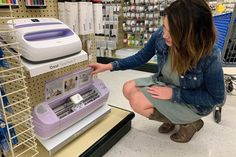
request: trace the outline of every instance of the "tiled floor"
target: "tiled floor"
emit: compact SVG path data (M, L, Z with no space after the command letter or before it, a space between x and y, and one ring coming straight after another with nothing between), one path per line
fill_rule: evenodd
M155 121L151 121L137 114L136 114L134 119L132 121L132 128L130 132L125 136L103 156L105 157L235 157L236 155L236 96L228 96L226 102L225 106L223 107L222 120L220 124L215 123L213 119L213 113L203 119L205 123L204 127L197 133L189 143L183 144L176 143L171 141L169 137L172 134L162 134L158 133L158 128L161 124ZM149 76L151 73L142 72L133 70L126 70L128 71L106 72L102 73L98 75L98 78L102 79L110 90L110 95L108 101L109 104L130 110L131 110L127 100L123 97L122 92L122 86L125 81L136 78Z

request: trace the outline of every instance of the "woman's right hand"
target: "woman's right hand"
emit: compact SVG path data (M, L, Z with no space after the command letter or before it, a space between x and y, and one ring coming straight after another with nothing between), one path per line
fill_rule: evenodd
M94 63L87 65L92 68L93 68L93 69L92 75L99 74L97 73L103 72L107 70L112 70L112 64L111 63L105 64L97 63Z

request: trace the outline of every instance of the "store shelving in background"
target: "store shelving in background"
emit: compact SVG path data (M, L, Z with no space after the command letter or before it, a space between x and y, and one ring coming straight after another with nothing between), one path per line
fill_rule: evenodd
M95 31L96 39L97 56L106 57L104 56L112 57L114 53L115 50L123 47L122 38L123 38L122 23L122 8L123 0L103 0L101 4L102 6L101 10L103 26L103 32L97 35Z
M25 0L25 4L26 8L45 8L46 6L46 0Z
M236 0L224 0L224 4L226 9L226 12L233 12L234 6L234 5L236 2Z
M232 12L234 8L234 4L236 3L236 0L208 0L208 3L212 11L213 16L214 15L218 15L226 13Z
M16 6L18 5L18 0L0 0L0 7L5 7L3 6L8 7L11 3L11 5Z
M124 36L123 43L128 47L136 47L142 48L147 42L151 36L153 32L154 32L162 25L163 21L163 14L164 8L170 4L173 0L126 0L124 1L123 14L124 19L123 22L123 26Z
M123 42L126 46L131 47L142 47L148 40L151 35L161 24L160 9L161 11L160 4L161 4L159 0L150 0L152 1L139 0L133 1L135 0L129 0L124 2L123 13L124 20L123 21L123 25L124 37Z

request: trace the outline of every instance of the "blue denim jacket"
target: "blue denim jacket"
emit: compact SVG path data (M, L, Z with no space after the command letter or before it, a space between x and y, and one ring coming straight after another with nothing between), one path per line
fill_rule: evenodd
M225 99L225 88L223 71L221 63L221 50L214 46L211 54L203 58L198 62L197 66L189 71L184 75L179 76L180 86L173 88L173 95L171 101L182 104L189 104L193 105L192 107L196 109L197 114L203 115L207 115L211 112L215 105L223 104ZM146 45L138 52L132 56L120 60L112 61L113 71L118 70L124 70L129 69L140 66L146 63L155 55L157 56L156 76L159 77L161 70L167 59L168 51L168 47L165 43L163 36L163 28L161 27L154 33Z

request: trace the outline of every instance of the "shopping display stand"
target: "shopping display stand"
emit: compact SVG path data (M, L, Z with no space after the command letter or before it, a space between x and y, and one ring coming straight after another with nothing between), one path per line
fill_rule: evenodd
M78 136L71 142L52 155L51 156L59 157L70 156L70 157L77 156L101 156L105 153L122 137L131 129L131 121L134 116L134 113L129 111L114 107L111 107L111 112L105 115L101 120L88 130L81 135ZM28 114L31 114L32 109L38 104L45 100L45 96L44 91L46 82L63 76L69 74L86 67L90 63L96 62L96 57L95 36L93 33L88 35L80 36L83 44L83 48L87 53L87 59L80 60L80 62L76 63L50 71L43 71L46 73L30 73L30 70L24 63L21 67L25 85L27 88L27 94L28 98L27 101L29 101ZM47 3L47 8L43 9L26 9L23 1L19 1L19 7L14 10L13 18L48 17L58 17L57 6L57 0L48 0ZM16 150L11 149L13 156L21 156L26 157L35 156L39 151L38 157L45 157L50 156L48 151L42 146L40 142L36 140L30 143L30 149L34 149L34 152L26 150L20 148ZM3 16L8 16L8 13L3 12ZM32 129L32 138L35 138L34 134ZM33 125L29 124L31 130ZM20 142L22 141L20 138ZM32 118L31 116L28 117ZM30 121L31 124L31 118Z
M46 149L38 142L38 149L39 153L36 157L64 157L68 156L73 157L98 157L103 155L116 143L126 134L128 133L131 128L131 121L134 117L134 113L123 109L112 106L110 106L112 111L108 114L98 123L74 140L60 150L54 154L50 156Z
M20 51L19 43L17 41L15 37L14 19L12 5L8 4L4 10L2 8L0 11L0 32L1 36L0 41L0 49L2 52L0 59L2 64L4 61L4 66L1 65L0 70L0 85L1 89L0 96L0 104L1 134L2 135L4 134L4 147L1 148L5 156L21 157L30 154L30 156L34 156L38 153L34 135L33 131L30 102L28 95L27 88L25 80L24 71L20 56L21 54L11 50L14 49ZM7 43L4 41L3 36L12 38L11 42ZM7 21L9 20L12 21L12 27L8 27ZM1 135L1 141L3 141L2 136Z

